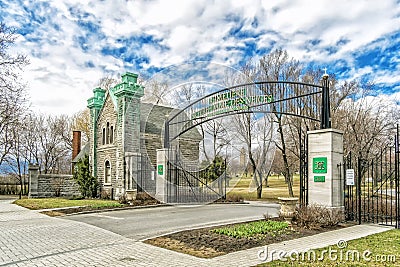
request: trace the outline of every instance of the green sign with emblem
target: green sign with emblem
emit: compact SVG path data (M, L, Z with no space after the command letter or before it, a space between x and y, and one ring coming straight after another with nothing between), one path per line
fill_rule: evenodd
M157 171L159 175L163 175L164 172L163 167L165 166L161 165L158 165L157 167Z
M318 158L313 158L313 173L327 173L327 157L316 157Z
M325 176L314 176L314 182L325 182Z

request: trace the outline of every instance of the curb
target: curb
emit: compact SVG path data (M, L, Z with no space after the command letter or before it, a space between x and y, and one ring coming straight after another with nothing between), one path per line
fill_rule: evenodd
M61 215L55 217L61 217L77 215L96 213L124 210L135 209L155 208L159 207L162 207L177 206L173 204L160 203L162 204L149 205L137 206L129 206L117 208L96 209L92 210L82 211ZM71 207L66 207L50 209L45 209L35 210L39 213L53 211L60 211L77 208L83 208L87 206L73 206ZM223 205L232 204L249 204L251 203L245 201L243 202L225 202L209 203L205 205L221 204Z
M155 205L134 206L133 206L122 207L118 208L96 209L71 213L66 214L59 216L55 216L58 217L62 217L76 215L86 214L97 213L113 211L125 210L134 209L154 208L159 207L167 207L172 205L166 204L157 204ZM72 207L65 207L61 208L49 209L35 210L40 213L50 211L59 211L71 209L76 208L83 208L88 206L76 206Z

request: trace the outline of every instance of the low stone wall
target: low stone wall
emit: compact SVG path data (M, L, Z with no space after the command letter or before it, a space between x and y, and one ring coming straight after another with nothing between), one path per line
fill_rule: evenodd
M75 182L72 175L54 174L39 174L39 169L37 165L29 165L29 198L33 198L54 197L58 196L63 197L76 197L81 196L78 185Z

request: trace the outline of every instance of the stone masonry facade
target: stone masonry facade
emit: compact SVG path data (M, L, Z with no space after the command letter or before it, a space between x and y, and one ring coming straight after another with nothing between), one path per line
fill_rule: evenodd
M116 183L119 176L123 171L123 165L119 163L119 153L122 153L118 149L117 140L120 138L114 138L121 133L117 129L117 115L115 111L109 94L107 94L104 105L102 109L99 114L104 114L98 117L96 128L96 136L99 138L95 139L97 151L97 158L96 171L99 184L103 185L104 190L107 191L107 194L111 194L110 190L111 185ZM106 181L105 173L105 169L104 167L107 161L110 163L111 179L110 181Z
M122 76L122 82L106 91L100 88L94 88L93 95L88 101L88 107L90 111L90 124L89 157L92 173L98 179L102 195L117 199L125 194L130 190L134 191L144 189L150 193L155 192L155 178L156 150L162 148L163 142L163 130L165 118L178 110L172 108L140 102L145 89L137 83L137 74L127 73ZM173 141L171 145L179 148L186 159L193 162L198 162L199 144L201 137L196 129ZM137 182L142 183L137 186Z

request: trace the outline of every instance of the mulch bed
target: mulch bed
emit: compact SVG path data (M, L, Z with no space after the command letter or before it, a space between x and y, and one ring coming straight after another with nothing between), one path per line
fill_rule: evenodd
M146 240L145 243L164 248L184 253L203 258L210 258L226 254L237 251L271 244L316 234L323 232L347 227L349 225L339 225L327 228L309 229L298 227L294 224L292 230L288 231L282 235L276 236L265 235L261 238L236 238L211 232L210 230L219 227L213 227L191 230L184 231Z

